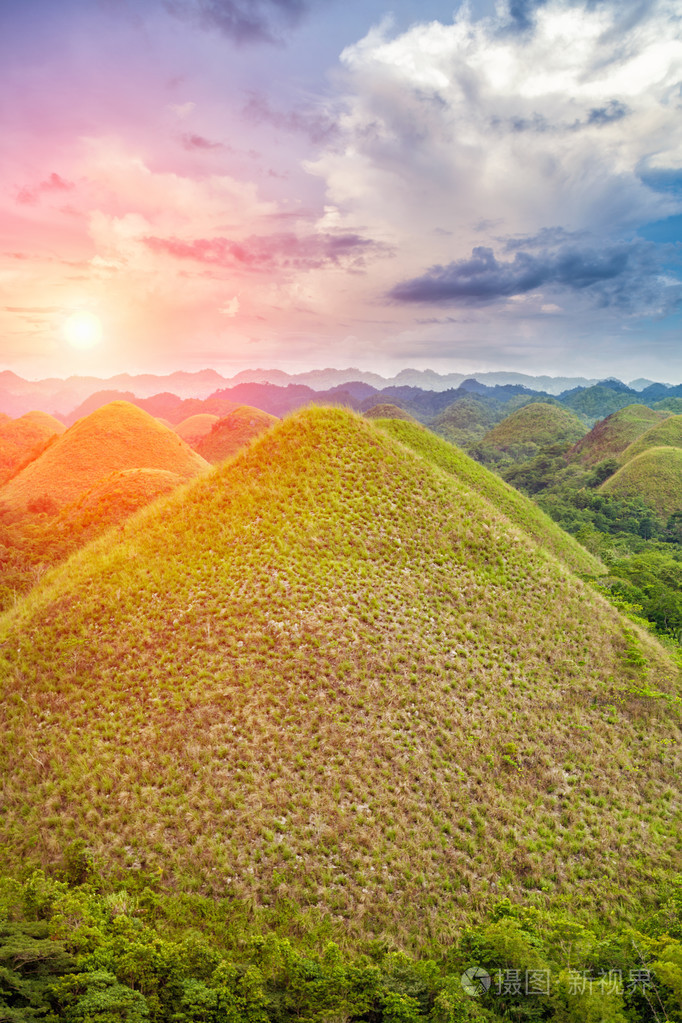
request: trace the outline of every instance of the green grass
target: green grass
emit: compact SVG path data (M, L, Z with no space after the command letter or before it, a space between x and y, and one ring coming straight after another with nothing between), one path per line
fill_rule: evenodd
M625 463L640 454L652 448L661 447L682 448L682 415L671 415L659 423L649 428L624 450L621 456L621 462Z
M0 620L2 706L0 847L3 867L17 872L32 864L54 867L69 842L82 837L103 873L160 872L169 889L229 898L265 916L282 902L352 941L388 933L413 945L447 937L502 896L521 901L531 892L552 906L568 902L576 914L617 916L652 897L653 880L680 859L678 669L651 637L626 620L519 526L541 522L530 504L466 459L440 464L436 437L425 456L404 443L419 430L397 420L380 426L338 409L309 409L279 424L237 457L147 508L49 573L24 601Z
M575 443L586 434L587 428L581 420L571 411L556 405L543 402L532 402L518 409L495 426L484 435L482 443L505 450L518 446L533 444L536 448L556 443L567 442Z
M594 576L602 574L605 570L599 561L555 523L531 501L497 476L484 468L457 448L436 436L424 427L383 422L379 424L394 437L424 457L427 461L455 477L458 481L486 499L514 525L536 541L548 552L560 558L574 571L582 574Z
M586 465L595 465L606 459L618 456L652 426L657 426L666 417L666 413L658 412L639 404L629 405L598 422L587 435L577 443L570 454L578 456L580 461Z
M682 510L682 449L677 447L655 447L643 451L630 459L612 476L603 483L600 489L602 492L624 497L640 497L661 515L669 516L674 512Z

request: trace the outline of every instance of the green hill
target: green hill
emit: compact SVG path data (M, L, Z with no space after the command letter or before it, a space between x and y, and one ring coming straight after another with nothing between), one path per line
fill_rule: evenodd
M658 412L639 404L633 404L613 413L596 424L588 434L577 443L569 454L577 456L581 462L587 465L595 465L604 460L620 455L626 448L651 427L657 425L667 417L666 413Z
M540 447L563 442L575 443L586 434L587 428L573 412L560 406L542 402L532 402L518 409L487 432L482 439L483 443L504 451L518 447L533 445Z
M458 920L473 918L502 897L521 899L533 892L551 907L569 903L574 914L616 916L634 902L646 905L658 874L679 862L680 734L677 669L662 649L520 529L457 470L420 455L389 432L416 428L394 420L389 431L345 410L307 409L278 424L235 458L132 517L115 537L108 533L46 576L25 600L0 620L2 703L0 857L11 871L58 863L68 842L81 837L103 872L157 871L171 888L226 896L250 918L266 920L284 904L289 922L326 919L329 932L356 938L387 934L417 944L454 934Z
M639 497L654 509L661 515L668 516L677 511L682 511L682 449L675 447L654 447L636 455L628 461L612 476L604 482L600 488L602 492L623 497Z
M625 463L643 452L652 448L663 447L682 448L682 415L671 415L659 423L649 428L624 450L621 456L621 461Z
M500 408L476 398L474 395L460 398L448 406L437 416L428 422L429 428L452 443L465 447L480 441L486 432L492 428L505 414Z
M413 422L415 421L411 415L399 406L391 403L380 403L372 406L364 412L365 417L369 419L399 419Z

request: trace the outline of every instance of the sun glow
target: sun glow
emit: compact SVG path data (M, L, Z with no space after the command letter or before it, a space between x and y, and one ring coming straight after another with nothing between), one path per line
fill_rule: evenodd
M81 350L88 350L98 345L102 340L102 326L98 317L93 313L86 311L79 311L70 315L65 322L63 329L67 342L74 348Z

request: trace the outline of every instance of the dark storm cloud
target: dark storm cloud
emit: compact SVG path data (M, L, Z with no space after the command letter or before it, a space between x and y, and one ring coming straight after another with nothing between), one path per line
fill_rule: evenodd
M313 144L321 144L329 141L338 133L338 128L335 122L327 116L314 111L306 110L282 111L276 110L271 107L265 97L257 93L250 93L248 101L244 107L242 113L250 122L257 124L266 123L288 133L302 134L308 137Z
M348 269L361 270L367 259L387 254L386 246L355 234L336 235L318 234L300 237L291 233L279 233L265 236L254 236L238 242L225 238L196 239L189 241L173 238L148 237L143 240L150 249L178 258L211 265L242 269L254 272L271 272L277 270L293 270L302 271L321 268L327 265L341 265Z
M169 12L186 20L192 21L209 30L216 30L237 44L279 43L285 32L293 28L302 20L309 7L307 0L165 0L164 5Z
M617 307L624 311L645 307L653 312L669 310L680 304L682 297L682 284L663 275L663 260L671 258L671 248L636 240L599 247L589 247L567 242L553 249L527 250L517 250L512 261L497 260L492 248L480 246L473 249L471 258L452 262L446 266L435 265L421 276L398 283L387 295L390 300L407 303L484 305L547 287L588 294L597 306Z

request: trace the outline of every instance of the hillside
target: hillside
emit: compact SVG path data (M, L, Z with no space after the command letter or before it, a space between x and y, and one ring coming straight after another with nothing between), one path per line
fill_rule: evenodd
M288 921L326 918L330 932L356 937L389 934L416 944L445 937L505 895L515 900L541 890L548 906L569 900L574 914L617 914L633 900L646 905L655 876L679 862L680 712L668 695L679 692L678 672L661 648L550 555L453 468L441 469L386 432L417 429L397 420L380 427L342 410L310 409L280 423L238 456L128 520L115 543L110 533L49 574L25 600L0 620L3 738L0 747L2 867L57 863L67 842L81 836L103 871L159 870L170 887L226 895L248 915L273 913L283 899Z
M485 433L508 413L502 410L506 407L495 407L474 395L470 395L458 399L427 423L429 428L452 443L466 447L482 439Z
M199 441L210 432L212 428L219 420L219 416L207 413L201 413L189 417L172 428L190 447L195 448Z
M216 464L230 457L276 423L277 417L261 410L245 405L237 408L226 416L214 423L210 431L196 444L196 451L210 463Z
M625 463L643 452L652 448L663 447L682 448L682 415L671 415L659 423L649 428L624 450L621 456L621 462Z
M54 417L41 411L32 411L14 420L4 417L0 421L0 484L4 482L21 467L35 456L50 439L63 433L65 429L64 425Z
M92 535L96 535L109 526L119 524L136 511L162 496L171 492L183 483L183 479L176 473L160 469L136 468L116 471L103 478L76 500L62 508L58 516L49 526L53 532L64 532L82 544Z
M207 468L207 464L172 431L132 404L117 401L98 409L73 425L40 455L0 489L0 506L16 513L34 510L55 510L77 499L110 473L132 468L161 469L175 474L183 480L189 479Z
M633 404L613 413L596 424L589 433L576 443L569 455L578 457L584 465L595 465L606 459L618 456L632 443L650 428L657 425L667 417L668 413L656 411L641 404Z
M564 442L574 443L586 434L587 428L574 413L557 405L541 402L535 402L525 405L510 414L485 434L482 439L483 443L504 451L518 447L531 445L538 447Z
M646 450L630 459L612 476L603 483L600 488L601 492L624 497L639 497L659 513L666 516L682 510L682 447L654 447Z

